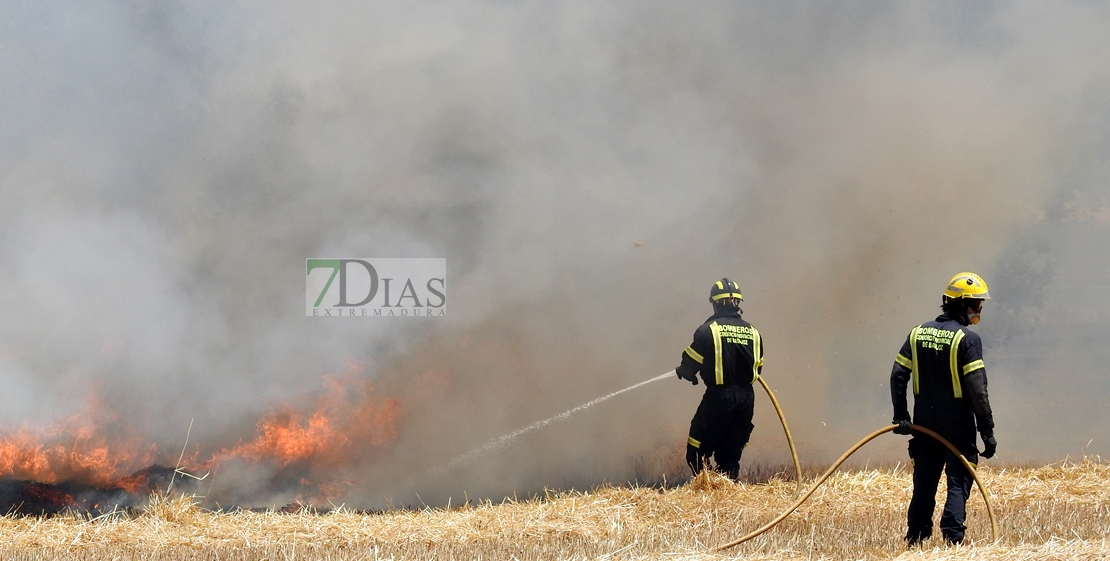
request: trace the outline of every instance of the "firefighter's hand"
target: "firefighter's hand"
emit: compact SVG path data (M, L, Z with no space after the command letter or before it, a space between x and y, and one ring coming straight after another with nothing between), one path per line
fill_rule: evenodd
M992 458L995 454L997 446L997 442L994 436L988 436L983 438L984 445L984 449L981 453L982 457L987 459Z
M698 385L698 379L696 373L692 373L688 376L685 376L677 371L676 368L676 373L678 378L689 381L694 385Z
M912 434L911 421L908 419L902 418L904 419L895 419L894 422L897 426L892 432L896 434L903 435L908 435Z

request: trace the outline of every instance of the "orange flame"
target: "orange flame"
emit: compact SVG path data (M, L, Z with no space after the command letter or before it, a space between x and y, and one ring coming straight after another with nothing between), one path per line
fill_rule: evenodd
M34 480L46 483L77 479L96 485L108 485L123 475L150 464L155 459L156 451L154 445L144 446L141 439L125 426L120 417L109 410L93 395L84 409L76 415L38 430L24 427L0 437L0 476Z
M311 413L307 414L285 406L258 422L258 435L254 440L216 453L210 463L216 463L231 458L275 462L279 467L302 461L317 465L337 465L349 458L351 444L364 443L380 446L395 440L397 433L395 418L401 402L394 398L375 400L375 388L371 382L357 377L363 366L353 362L348 373L324 378L328 391L318 398Z
M258 422L256 435L251 440L214 452L206 462L199 459L199 450L186 460L185 468L198 473L215 470L221 462L234 459L250 463L264 463L271 468L288 469L295 479L316 500L328 500L340 494L354 482L345 478L344 469L363 459L376 448L388 445L398 437L396 422L401 403L399 399L379 397L373 384L362 376L364 365L350 360L342 373L324 377L325 389L305 411L289 406L279 407ZM102 404L94 395L80 414L40 430L25 428L0 434L0 476L50 483L78 481L104 488L111 487L137 492L148 484L146 477L136 471L160 463L164 466L174 466L177 454L159 454L154 445L144 446L122 417ZM432 377L442 382L444 372ZM421 381L426 384L433 381L422 376Z

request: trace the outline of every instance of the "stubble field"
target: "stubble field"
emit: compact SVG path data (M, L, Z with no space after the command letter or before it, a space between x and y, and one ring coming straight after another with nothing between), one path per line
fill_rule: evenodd
M141 512L94 517L0 517L0 559L40 561L61 559L176 560L409 559L413 560L452 559L648 559L671 560L918 559L1081 560L1110 558L1110 464L1094 459L1036 467L982 468L980 474L990 491L1001 538L992 544L989 523L982 497L976 492L969 502L968 537L966 545L947 549L936 536L919 549L907 551L903 542L904 512L910 493L910 476L904 466L834 474L799 510L767 533L725 552L712 549L768 522L792 503L796 483L775 477L764 483L733 483L713 475L703 475L681 485L665 487L603 487L587 492L551 493L536 499L367 514L339 510L327 513L238 512L222 513L202 510L189 498L153 498Z

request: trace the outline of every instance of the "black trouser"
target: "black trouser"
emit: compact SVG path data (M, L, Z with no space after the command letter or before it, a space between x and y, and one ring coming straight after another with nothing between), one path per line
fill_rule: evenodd
M909 443L909 453L913 463L913 494L908 510L908 531L905 539L913 545L932 535L932 518L935 507L935 496L942 470L947 476L947 495L940 523L940 527L945 540L950 543L961 543L965 533L966 504L971 491L973 477L956 455L934 438L921 434L915 434ZM970 442L952 442L972 465L976 464L978 458L974 440Z
M695 473L708 466L710 455L716 460L717 470L736 480L739 474L739 464L743 450L749 439L754 426L751 421L754 413L754 392L750 383L739 386L708 387L691 422L687 451L687 461Z

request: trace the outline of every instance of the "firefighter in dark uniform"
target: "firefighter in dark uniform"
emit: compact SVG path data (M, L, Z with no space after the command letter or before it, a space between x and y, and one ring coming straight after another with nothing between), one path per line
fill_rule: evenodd
M973 466L977 463L976 430L982 438L984 445L983 458L991 458L995 452L994 423L987 392L987 379L980 336L966 327L978 323L984 301L990 299L986 283L977 274L965 272L952 277L942 299L942 314L934 320L913 328L895 359L890 381L896 434L911 434L911 419L907 404L906 392L911 383L914 397L913 423L935 431L956 447ZM931 536L936 492L942 470L947 476L947 496L940 522L940 529L947 544L961 544L965 531L965 508L973 482L971 474L955 455L939 442L925 434L914 434L909 443L909 453L913 467L913 494L908 510L908 532L904 538L911 547Z
M699 374L707 387L690 427L687 449L687 461L694 473L710 467L710 456L716 461L716 470L734 480L738 479L741 456L753 429L754 393L752 385L758 378L762 367L763 348L759 331L741 318L740 303L743 299L739 285L724 277L711 287L709 299L713 306L714 314L695 330L692 344L683 352L680 365L676 369L677 376L697 386Z

